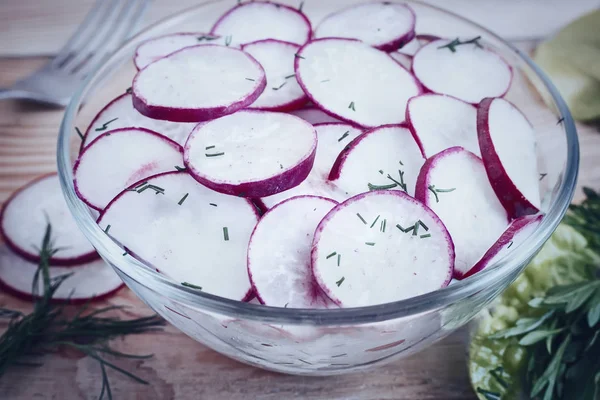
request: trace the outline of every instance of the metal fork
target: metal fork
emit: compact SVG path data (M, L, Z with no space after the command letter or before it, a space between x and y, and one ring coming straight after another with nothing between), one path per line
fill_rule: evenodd
M150 0L97 0L92 8L76 31L53 59L49 60L46 64L33 74L17 82L10 88L0 89L0 99L25 99L60 107L65 107L75 91L93 69L104 60L126 40L135 29Z

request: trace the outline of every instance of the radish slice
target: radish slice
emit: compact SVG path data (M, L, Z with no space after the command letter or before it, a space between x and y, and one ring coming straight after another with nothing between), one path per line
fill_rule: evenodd
M66 204L57 175L53 173L37 178L14 193L6 202L0 215L0 231L7 245L16 253L27 260L38 264L40 260L39 251L48 222L52 225L52 229L55 249L62 249L55 256L51 257L50 262L53 266L68 266L82 264L99 258L98 254L78 228Z
M197 125L193 123L178 123L167 121L163 121L149 118L139 113L133 106L132 94L127 93L117 97L106 105L98 114L91 123L87 130L82 143L81 149L83 149L99 136L111 130L133 127L142 128L154 131L182 145L184 144L193 128Z
M121 191L132 184L146 177L160 173L175 170L177 166L183 166L183 151L180 145L152 131L140 128L124 128L109 132L99 137L90 144L80 155L74 166L74 178L75 189L79 197L89 206L100 211Z
M539 178L535 145L535 133L532 126L527 119L514 105L503 99L493 99L489 98L482 101L478 108L477 117L478 137L484 163L489 179L498 197L511 217L537 213L540 209Z
M514 220L500 237L475 265L466 273L462 276L456 278L463 279L479 272L503 257L513 249L518 246L531 235L537 228L543 218L542 214L534 216L527 216L518 218Z
M113 294L123 286L123 282L107 263L102 260L97 260L71 267L63 267L49 266L49 273L50 279L55 279L61 276L71 274L60 286L52 297L52 302L61 302L78 303L101 300ZM38 264L25 260L13 253L7 247L1 246L0 251L0 285L5 291L25 300L30 300L34 297L32 293L32 283L38 268ZM43 293L43 283L40 275L38 287L38 294Z
M389 55L403 67L409 71L411 70L412 66L412 59L411 57L401 53L397 52L389 53Z
M374 129L357 138L349 144L339 156L332 167L329 178L336 185L350 196L374 190L401 190L411 195L415 193L415 186L420 169L425 161L417 145L408 129L398 125L391 125Z
M313 165L317 144L317 136L313 126L297 117L286 114L261 111L244 110L229 116L223 117L198 126L189 137L184 150L184 161L190 172L197 181L210 188L219 192L251 198L268 196L291 188L301 183L308 175Z
M508 217L492 188L488 180L483 163L480 158L460 147L452 147L428 159L423 166L418 178L415 197L433 210L444 223L453 239L456 251L455 277L460 277L470 270L483 255L494 243L508 226Z
M309 19L301 12L284 4L262 1L251 1L243 4L239 4L228 11L216 22L211 31L212 34L227 36L232 44L243 44L265 39L273 39L285 41L301 45L307 42L310 38L312 29Z
M509 90L512 78L512 69L498 54L482 46L477 39L468 44L453 45L457 40L440 39L432 42L419 50L414 57L412 66L415 76L426 88L435 93L446 94L476 105L485 97L501 97Z
M311 195L331 198L337 201L341 201L346 200L349 196L330 182L328 176L335 161L342 150L357 137L364 132L348 124L340 123L315 124L318 141L317 149L313 166L308 176L300 185L280 193L260 199L264 208L268 209L281 202L292 197L304 195Z
M151 118L179 122L201 122L230 114L251 104L259 97L266 85L265 73L262 67L252 56L238 49L215 45L199 45L179 50L149 65L137 73L133 81L133 105L141 113Z
M183 48L203 44L227 45L226 38L210 34L202 33L175 33L161 36L150 39L143 42L137 48L134 58L134 63L139 71L151 63L170 54Z
M390 52L396 50L412 40L416 36L414 32L416 17L413 11L407 5L388 2L380 2L355 5L333 13L324 18L315 30L313 37L317 38L334 37L358 39L380 50Z
M460 146L480 157L479 143L477 137L477 109L470 104L446 95L426 94L409 99L406 112L406 120L409 127L422 152L424 157L428 158L450 147Z
M322 123L341 123L342 121L327 114L321 110L317 108L313 107L306 107L306 108L295 110L290 112L290 114L294 115L314 125Z
M125 190L110 203L98 220L100 227L131 252L177 282L184 282L201 287L204 292L236 300L245 299L251 289L246 267L246 255L248 242L252 231L258 220L256 209L248 200L220 194L200 185L185 172L171 172L147 178L147 190ZM139 187L141 183L132 185L131 189Z
M360 307L396 301L420 295L446 286L451 278L454 261L454 251L452 241L444 225L431 210L406 194L398 191L378 191L358 195L335 207L322 221L317 228L313 242L312 257L313 272L320 286L336 304L345 307Z
M294 73L294 57L300 46L292 43L268 39L244 45L243 50L255 58L261 64L266 73L267 85L261 96L248 108L275 111L288 111L300 108L309 100L298 83Z
M359 41L348 39L319 39L308 43L299 50L296 60L295 68L298 81L312 101L326 112L338 118L366 127L374 127L386 124L400 123L404 121L404 112L408 99L420 93L420 88L414 77L387 54Z
M253 232L248 248L248 272L257 296L264 305L292 308L328 308L332 306L331 302L321 290L312 275L310 253L314 233L317 226L323 218L337 203L333 200L314 196L302 196L291 198L279 204L263 215Z

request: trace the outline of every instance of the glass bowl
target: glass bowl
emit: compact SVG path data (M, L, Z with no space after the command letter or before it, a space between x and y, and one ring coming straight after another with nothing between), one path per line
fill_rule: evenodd
M122 257L123 250L95 224L95 215L76 195L73 184L72 166L81 145L75 127L85 128L94 116L109 100L126 91L136 71L132 59L137 45L145 39L172 32L207 32L219 15L235 4L236 0L225 0L205 3L168 18L150 27L129 41L92 75L73 98L62 121L58 143L58 166L60 179L68 205L79 226L103 258L110 264L123 280L146 304L179 329L198 341L227 356L255 366L284 373L304 375L328 375L358 371L408 356L430 345L466 323L505 289L519 274L557 227L572 198L578 172L579 150L575 126L567 107L550 81L525 54L484 28L452 13L415 1L406 1L417 14L417 32L447 37L469 37L480 36L514 68L513 84L506 97L525 113L536 129L539 168L545 175L541 181L545 218L535 233L501 260L474 276L437 291L398 302L360 308L319 310L275 308L229 300L183 287L131 257ZM316 24L324 15L351 4L347 0L305 1L304 11ZM554 99L554 111L543 104L539 94ZM300 1L282 1L296 8Z

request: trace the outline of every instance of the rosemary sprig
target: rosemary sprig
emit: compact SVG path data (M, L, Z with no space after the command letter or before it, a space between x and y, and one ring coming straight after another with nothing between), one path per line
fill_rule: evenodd
M434 195L436 200L436 203L439 203L439 200L438 193L447 193L452 192L457 189L456 188L444 189L440 189L435 187L435 185L429 185L428 188Z
M84 140L84 136L78 127L75 127L76 132L82 141Z
M456 51L456 47L461 45L474 44L475 44L475 46L479 48L483 48L483 47L479 42L482 36L478 36L474 38L463 42L458 38L455 39L449 43L445 45L437 47L439 48L437 49L442 49L447 48L453 53L457 52Z

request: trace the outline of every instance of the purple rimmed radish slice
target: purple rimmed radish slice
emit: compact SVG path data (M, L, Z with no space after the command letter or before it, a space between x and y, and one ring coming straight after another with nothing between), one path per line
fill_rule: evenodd
M480 36L469 40L453 39L455 40L442 39L431 42L420 49L413 58L412 70L416 77L426 88L435 93L450 95L466 102L476 104L486 97L499 97L504 95L510 87L512 79L512 69L501 56L484 46L480 42Z
M329 174L333 165L341 151L351 142L357 137L363 133L363 131L350 125L343 123L314 124L317 134L318 143L313 167L305 180L297 186L283 192L270 196L261 199L262 205L267 210L283 200L296 196L305 195L311 195L331 198L337 201L342 201L350 197L328 180Z
M352 196L369 191L382 190L401 190L413 196L415 190L415 186L420 169L425 161L417 144L408 129L399 125L390 125L377 128L367 132L354 140L341 152L334 164L328 178L338 187L348 195Z
M169 139L155 132L141 128L123 128L108 132L97 138L81 153L74 166L74 179L75 189L79 197L88 205L97 210L101 210L121 191L132 184L146 177L174 170L179 166L183 169L183 151L180 145Z
M355 196L337 206L327 214L316 229L311 255L314 276L325 293L337 304L343 307L361 307L396 301L424 294L446 286L451 279L454 262L454 252L452 240L440 219L426 206L400 191L376 191Z
M37 178L14 193L6 202L0 214L0 232L9 248L23 258L34 263L40 263L39 249L48 223L52 225L54 243L53 248L62 249L49 259L52 266L70 266L84 263L100 258L95 250L78 228L68 208L62 193L59 180L55 173Z
M200 183L218 192L245 197L255 198L269 196L297 186L307 177L313 165L317 144L317 137L314 127L300 118L287 114L254 110L245 110L208 122L194 129L184 148L184 162L192 176Z
M325 38L311 41L300 49L296 58L295 70L297 79L311 100L320 108L329 114L346 121L365 127L375 127L387 124L403 123L406 104L409 98L419 94L421 89L414 76L387 54L359 41L350 39Z
M81 148L82 150L99 136L111 130L129 127L143 128L154 131L182 145L184 144L193 128L195 127L196 123L181 123L151 119L138 112L133 106L132 94L126 93L112 100L98 113L89 126L83 139Z
M275 39L295 43L301 45L305 43L310 39L312 28L309 20L302 12L289 6L273 2L263 1L253 1L237 5L222 15L212 28L211 33L229 38L230 43L237 44L244 44L265 39Z
M300 46L292 43L269 39L246 44L241 49L255 58L262 66L265 71L267 83L266 88L257 100L251 104L249 108L273 111L288 111L300 108L309 100L296 80L294 70L294 63L295 55Z
M170 54L183 48L203 44L227 45L226 38L215 35L203 33L187 33L177 33L169 34L149 39L141 43L136 50L134 58L134 64L139 71L151 63Z
M55 279L61 276L71 274L60 286L52 297L52 302L59 302L80 303L101 300L113 294L123 286L123 282L110 266L100 259L74 266L66 267L48 266L50 279ZM35 263L28 261L11 252L7 247L1 246L0 251L0 285L5 290L25 300L30 300L35 297L32 292L32 283L39 266ZM43 293L42 277L39 277L37 293ZM53 224L52 230L58 226Z
M414 32L416 17L411 8L404 4L385 2L376 2L354 5L333 13L325 17L315 29L313 37L318 38L333 37L357 39L380 50L390 52L398 49L416 37Z
M247 298L251 289L246 267L246 255L249 238L259 218L254 205L246 199L220 194L199 184L186 172L174 172L153 176L120 193L105 209L98 222L101 228L136 257L146 262L163 274L182 284L209 293L231 299L240 300Z
M435 212L444 223L454 242L456 254L455 277L460 276L472 268L475 264L494 243L508 226L508 217L489 182L482 160L472 153L460 147L452 147L437 154L426 161L422 168L417 181L415 197Z
M480 157L480 151L477 136L477 109L472 105L447 95L425 94L410 99L407 105L406 116L406 121L424 156L428 158L450 147L460 146Z
M511 103L503 99L493 99L489 98L483 100L478 107L477 118L478 138L484 164L490 181L498 197L511 217L537 213L541 206L539 187L539 175L537 167L537 159L535 147L535 133L533 127L524 115Z
M399 54L405 55L411 58L415 55L420 48L433 41L441 39L440 37L434 35L426 34L417 34L411 41L407 43L401 48L396 52L394 53L390 53L393 57L395 53L401 53Z
M230 114L251 104L260 96L266 85L265 73L261 65L250 55L238 49L215 45L199 45L181 49L152 63L137 73L133 81L132 91L134 107L141 113L151 118L179 122L201 122Z
M324 123L341 123L342 121L338 119L333 117L319 109L311 106L289 112L294 115L314 125Z
M315 229L327 213L339 203L330 199L313 196L301 196L288 199L274 207L264 214L252 234L248 248L248 273L257 296L264 305L291 308L328 308L333 305L327 296L321 291L312 274L310 253Z
M459 271L455 270L455 277L458 279L463 279L475 274L484 269L489 265L494 263L510 252L512 248L519 246L525 240L535 231L543 219L543 215L537 215L533 216L525 216L513 220L509 226L500 237L488 250L478 262L468 271Z

